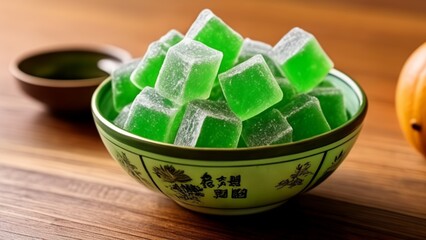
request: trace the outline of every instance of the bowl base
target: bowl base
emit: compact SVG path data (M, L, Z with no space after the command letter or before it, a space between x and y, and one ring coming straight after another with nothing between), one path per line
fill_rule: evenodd
M252 208L243 208L239 209L233 208L216 208L202 207L191 205L176 201L175 202L179 205L187 209L197 212L205 214L218 215L226 215L230 216L245 215L254 214L263 212L271 210L280 206L287 202L287 200L283 201L275 204L264 206Z

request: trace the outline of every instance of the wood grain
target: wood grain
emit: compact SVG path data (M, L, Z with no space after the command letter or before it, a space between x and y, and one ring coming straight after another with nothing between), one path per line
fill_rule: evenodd
M0 2L0 169L0 239L285 239L426 239L426 161L404 139L398 125L395 112L394 97L397 78L404 62L413 50L426 40L426 2L422 0L391 1L383 0L340 1L336 0L312 1L243 0L229 1L175 1L53 0L16 0ZM207 216L183 209L168 199L137 184L109 156L100 140L90 116L72 119L52 115L39 104L22 93L7 69L12 57L30 49L67 43L109 43L125 48L136 58L143 55L149 43L173 28L185 33L202 8L210 8L243 36L274 44L292 27L299 26L313 33L333 60L337 68L347 73L359 82L368 95L370 106L359 140L346 160L330 178L317 188L272 211L251 216L229 217Z

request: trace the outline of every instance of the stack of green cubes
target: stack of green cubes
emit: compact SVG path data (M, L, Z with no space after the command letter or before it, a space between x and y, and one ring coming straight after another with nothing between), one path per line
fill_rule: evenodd
M222 148L253 147L288 143L310 138L339 127L348 121L348 117L342 92L325 78L334 65L313 35L300 28L291 29L275 46L259 41L244 38L210 10L206 9L202 11L190 27L185 36L176 30L172 30L149 45L146 53L142 58L123 65L112 73L112 97L117 116L112 123L134 134L151 140L188 147Z
M134 85L141 89L147 86L154 87L160 70L162 66L168 50L171 46L173 46L182 40L184 36L176 30L172 29L158 40L150 44L144 56L136 68L131 75L131 80Z

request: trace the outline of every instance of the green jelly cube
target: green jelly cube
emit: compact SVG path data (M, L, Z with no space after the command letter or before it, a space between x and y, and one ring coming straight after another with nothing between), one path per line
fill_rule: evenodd
M243 45L238 58L238 63L244 62L245 61L257 54L261 54L264 58L267 64L274 76L280 77L284 77L282 70L271 56L272 46L270 46L270 45L260 41L256 41L249 38L245 38L243 42Z
M174 29L172 29L159 39L159 41L169 46L170 47L175 45L181 41L184 37L184 35L178 31Z
M262 55L258 54L246 61L238 65L223 73L219 74L218 78L224 95L227 102L232 111L243 121L255 116L280 101L283 97L283 93L269 68L266 63Z
M340 126L345 123L348 119L344 102L344 97L342 92L340 89L333 87L317 87L307 94L315 97L319 100L321 108L331 128L332 129L336 128Z
M132 74L131 77L132 82L141 89L147 86L154 87L160 70L165 58L169 46L159 41L155 41L150 44L145 54L135 70Z
M292 138L293 129L278 109L269 109L254 117L247 120L243 122L243 126L241 135L244 141L248 147L261 146L277 144L291 142Z
M117 112L120 112L124 107L132 102L139 93L140 89L135 86L130 80L130 76L138 64L140 60L138 59L123 64L113 71L111 75L112 93L113 106Z
M145 87L132 103L128 116L126 123L125 121L124 129L132 133L152 140L169 143L173 143L175 137L181 120L183 115L183 107L182 107L163 97L154 90L156 89L149 87Z
M241 134L242 127L242 123L228 107L225 102L219 102L208 100L194 100L188 104L174 143L178 145L196 147L219 148L236 148Z
M128 104L121 110L117 116L113 121L113 123L117 126L121 128L124 128L125 123L127 120L130 110L131 104Z
M160 70L164 61L167 52L170 47L178 43L183 39L183 35L175 30L171 30L165 35L161 37L159 41L152 42L148 47L147 51L131 76L131 80L138 88L142 89L147 86L154 87Z
M326 132L331 130L329 125L321 109L320 104L317 98L306 94L301 94L297 96L281 110L281 112L287 120L293 129L293 141L297 141L315 136Z
M275 59L281 67L285 76L296 88L300 92L307 92L311 90L321 82L333 67L333 63L321 47L315 37L311 34L297 27L287 33L274 47L272 51Z
M297 95L297 91L293 85L287 79L280 77L276 77L276 80L280 88L283 93L283 97L282 100L275 104L273 107L277 109L281 109L284 108L285 105L290 102L292 98L293 98Z
M227 70L233 66L236 62L243 42L242 36L236 32L225 23L213 13L209 10L205 8L199 15L187 32L186 37L188 37L203 43L206 45L223 53L223 59L219 69L219 73Z
M335 87L335 86L331 81L326 78L316 87Z
M207 99L210 95L219 67L223 54L219 51L213 49L197 41L187 38L186 38L169 49L159 74L155 87L160 94L180 104L184 104L195 99Z

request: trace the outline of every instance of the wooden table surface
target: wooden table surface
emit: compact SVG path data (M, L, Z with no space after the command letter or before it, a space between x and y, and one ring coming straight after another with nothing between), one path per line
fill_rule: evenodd
M396 120L394 94L399 71L409 54L426 40L426 0L295 1L259 0L214 1L68 0L14 0L0 2L0 229L0 239L426 239L426 160L405 141ZM347 73L359 82L367 93L370 105L362 133L352 151L336 172L319 187L290 201L282 207L261 214L233 217L212 216L195 213L180 207L170 200L141 186L129 177L109 155L101 142L91 117L71 120L53 116L41 105L28 97L21 91L8 70L8 64L18 54L31 49L67 43L108 43L127 49L135 58L143 55L149 43L173 28L185 33L202 8L209 8L243 36L274 44L292 27L299 26L313 33L333 60L337 68Z

